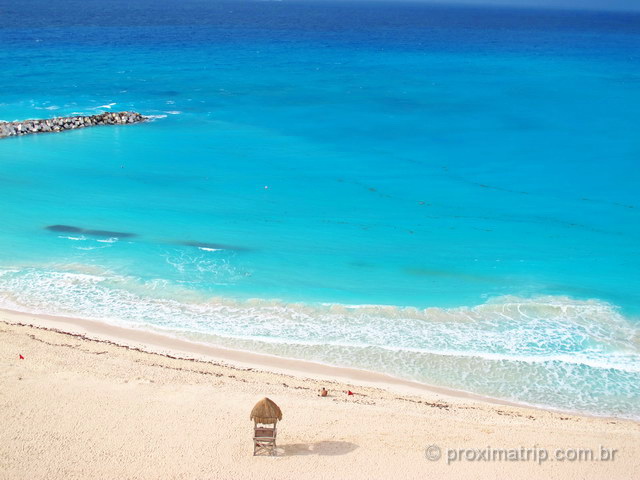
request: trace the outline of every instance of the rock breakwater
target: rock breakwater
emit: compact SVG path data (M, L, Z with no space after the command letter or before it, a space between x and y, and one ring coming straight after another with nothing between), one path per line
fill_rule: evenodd
M94 115L86 116L79 116L59 117L47 119L34 119L22 121L10 122L0 122L0 137L7 137L39 133L58 132L75 129L103 125L117 125L132 124L146 121L150 118L136 112L125 112L106 112Z

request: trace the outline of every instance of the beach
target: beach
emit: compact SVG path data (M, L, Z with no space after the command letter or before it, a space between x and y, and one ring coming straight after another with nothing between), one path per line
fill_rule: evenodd
M142 332L127 334L117 327L4 311L0 315L0 425L0 479L71 478L405 478L532 478L593 479L632 478L640 467L640 425L630 420L590 417L501 404L397 382L384 384L384 378L360 376L353 372L329 370L290 360L262 360L268 367L256 363L259 356L237 352L216 359L200 347L168 338L164 344ZM252 456L252 424L248 417L253 405L265 395L280 405L284 417L278 428L278 455L274 458ZM492 450L519 450L519 459L490 461ZM593 451L594 457L568 460L578 449ZM321 399L317 393L324 385L330 396ZM602 450L614 452L613 459L603 460ZM438 447L441 459L429 460L435 453ZM530 449L528 460L522 449ZM550 457L542 461L542 450ZM334 372L337 380L328 379Z
M510 402L585 414L640 420L640 299L637 286L640 267L640 214L637 119L639 115L640 14L428 5L417 2L255 2L182 0L179 4L148 0L93 2L75 0L64 12L44 0L8 5L0 19L0 117L21 132L64 126L65 132L1 138L0 151L0 308L87 320L193 341L186 350L226 361L243 361L297 376L300 364L322 378L361 379L413 390L414 382ZM147 121L126 125L123 112L138 112ZM162 338L153 337L154 349L169 347ZM79 129L80 117L100 126ZM113 337L114 330L93 332Z
M473 5L389 1L245 1L68 0L64 2L7 2L0 10L0 422L0 479L141 478L226 479L632 479L640 472L640 211L637 120L640 115L640 12L550 8ZM252 408L267 396L282 409L275 457L253 456Z

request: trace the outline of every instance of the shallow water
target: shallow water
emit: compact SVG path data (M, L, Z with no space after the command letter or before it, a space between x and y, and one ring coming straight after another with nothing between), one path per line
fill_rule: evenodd
M0 22L0 119L8 120L129 109L155 116L150 123L0 140L0 299L9 308L102 319L221 345L374 370L416 380L534 404L640 418L639 213L640 15L435 7L412 5L263 2L202 2L191 0L177 4L113 2L108 9L96 1L4 6ZM52 225L74 226L76 231L47 230Z

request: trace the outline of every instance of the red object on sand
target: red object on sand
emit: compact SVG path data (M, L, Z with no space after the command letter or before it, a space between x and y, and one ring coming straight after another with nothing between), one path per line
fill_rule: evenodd
M349 395L354 395L354 393L353 392L349 390L347 393Z
M19 359L24 359L24 358L20 353L19 355Z

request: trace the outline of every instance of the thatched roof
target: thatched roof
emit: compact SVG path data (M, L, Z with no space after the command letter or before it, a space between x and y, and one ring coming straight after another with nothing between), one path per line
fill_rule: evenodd
M265 397L254 406L251 412L250 419L258 423L276 423L277 421L282 419L282 413L279 407L271 400Z

